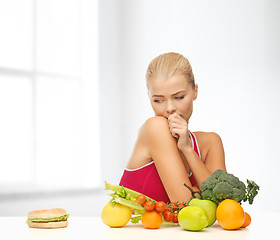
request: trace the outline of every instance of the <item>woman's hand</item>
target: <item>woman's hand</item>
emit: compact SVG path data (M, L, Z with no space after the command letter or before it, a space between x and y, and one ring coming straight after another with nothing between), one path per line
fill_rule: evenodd
M188 124L186 120L176 113L170 115L168 119L169 124L169 128L172 135L174 137L178 140L177 143L178 148L182 151L185 148L192 148L192 145L188 130Z

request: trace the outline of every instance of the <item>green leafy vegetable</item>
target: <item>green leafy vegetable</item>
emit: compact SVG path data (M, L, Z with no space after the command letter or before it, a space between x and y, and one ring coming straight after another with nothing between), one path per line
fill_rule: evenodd
M136 203L136 197L142 193L140 193L135 191L128 188L126 188L122 186L111 184L105 181L105 190L110 190L114 192L116 192L112 195L117 195L122 198L124 198L128 200L135 201ZM147 196L145 196L147 200L149 200L156 201Z
M117 195L113 195L112 203L114 206L114 203L118 203L126 206L132 208L130 209L138 210L139 213L144 213L145 211L144 207L143 207L140 205L135 201L125 199Z
M247 180L247 193L243 201L247 201L248 200L250 205L251 203L252 205L255 196L258 194L258 190L261 188L253 181L249 180Z
M204 181L201 185L201 191L202 199L207 199L215 202L218 204L226 199L232 199L240 203L248 200L250 205L251 203L252 205L254 197L258 194L259 186L253 181L247 180L248 187L235 176L226 172L222 170L216 170L213 174L209 176L207 180Z
M130 221L131 221L131 223L135 224L139 223L140 219L141 221L142 215L138 216L132 217Z
M69 214L61 216L60 217L52 218L29 218L27 219L27 223L30 222L49 222L56 221L67 220L67 219L69 216Z

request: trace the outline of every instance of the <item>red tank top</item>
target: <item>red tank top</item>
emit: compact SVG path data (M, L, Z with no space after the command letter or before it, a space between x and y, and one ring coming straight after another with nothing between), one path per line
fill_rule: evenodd
M166 203L171 202L166 192L159 175L153 161L139 168L135 169L125 169L120 181L119 185L133 190L141 193L157 201L162 201ZM192 143L194 150L201 158L200 153L196 138L193 133L189 132L191 137ZM192 186L196 185L196 182L191 172L189 178Z

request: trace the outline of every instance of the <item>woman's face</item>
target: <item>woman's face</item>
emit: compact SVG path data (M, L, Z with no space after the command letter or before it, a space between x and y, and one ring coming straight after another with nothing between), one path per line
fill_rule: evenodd
M193 109L193 102L197 97L197 84L194 90L185 75L178 74L172 76L168 78L164 77L159 77L151 79L148 85L148 94L150 99L151 105L156 116L162 116L168 118L171 114L176 113L180 115L184 120L188 121L192 113Z

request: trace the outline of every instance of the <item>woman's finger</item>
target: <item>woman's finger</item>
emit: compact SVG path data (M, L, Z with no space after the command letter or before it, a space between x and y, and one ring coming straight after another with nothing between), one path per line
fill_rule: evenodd
M182 136L186 135L185 130L181 128L172 128L171 132L173 136L176 135L179 137Z
M173 137L178 139L179 137L179 136L175 131L174 132L172 128L172 130L170 129L171 134Z
M175 132L178 132L174 129L177 129L172 125L174 124L170 124L169 127L170 133L171 133L173 137L178 138L179 138L179 135Z
M184 125L182 124L187 124L187 123L182 117L177 114L178 115L172 115L168 118L168 122L170 123L174 123L172 122L177 123Z
M169 126L170 130L171 130L175 128L180 129L183 131L181 132L187 133L188 127L188 126L184 124L184 125L178 123L172 122L172 124L171 122Z

